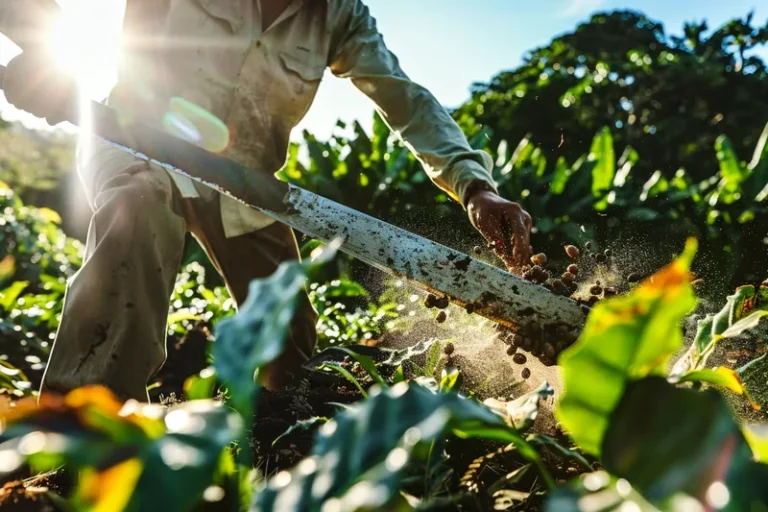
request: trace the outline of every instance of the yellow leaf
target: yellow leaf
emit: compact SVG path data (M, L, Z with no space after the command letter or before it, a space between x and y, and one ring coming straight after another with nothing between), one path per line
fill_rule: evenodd
M6 255L0 262L0 279L4 279L5 277L9 276L14 272L15 268L15 258L10 254Z
M763 424L752 424L750 425L742 425L741 429L744 436L753 453L754 458L757 462L764 463L768 463L768 428Z
M717 385L725 388L745 397L755 411L762 409L750 396L737 372L732 369L724 367L719 367L714 369L705 369L688 372L678 379L668 379L674 383L679 382L705 382Z
M77 493L76 501L82 503L89 512L122 512L128 505L143 468L142 462L137 458L131 458L101 471L88 468L83 471Z
M57 212L49 208L43 207L37 208L37 210L41 217L50 222L57 224L61 224L62 220Z

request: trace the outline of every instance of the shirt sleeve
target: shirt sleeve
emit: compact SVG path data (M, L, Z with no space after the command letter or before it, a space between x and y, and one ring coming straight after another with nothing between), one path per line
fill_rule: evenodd
M55 0L0 0L0 32L21 48L34 44L38 44L45 41L45 37L59 11L59 7Z
M483 182L493 190L497 190L491 175L493 160L485 151L472 149L462 131L446 110L427 89L412 81L400 67L397 57L387 48L367 7L359 0L341 0L334 20L334 41L331 51L329 68L335 76L350 79L353 84L373 101L385 122L403 141L420 162L431 180L454 199L466 207L466 192L469 186Z

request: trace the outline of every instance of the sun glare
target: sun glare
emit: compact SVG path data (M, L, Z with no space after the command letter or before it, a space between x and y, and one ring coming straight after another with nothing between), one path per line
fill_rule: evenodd
M58 0L62 10L62 16L57 25L51 32L50 41L58 65L74 72L78 79L83 95L93 99L100 99L107 95L116 80L116 62L119 50L122 18L126 0Z

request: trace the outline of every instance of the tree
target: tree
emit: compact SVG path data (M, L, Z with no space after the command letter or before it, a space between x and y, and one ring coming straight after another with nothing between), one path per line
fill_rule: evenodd
M453 113L469 134L488 126L492 131L492 147L502 140L517 141L528 135L554 163L561 154L569 162L589 150L592 136L604 126L611 126L617 147L633 146L645 156L634 172L646 177L659 170L668 178L683 166L695 181L713 175L717 170L712 148L717 137L726 133L740 158L748 159L768 118L768 69L761 59L751 54L753 49L768 42L768 26L753 27L753 14L726 23L709 34L707 22L685 24L682 36L668 36L661 24L633 10L597 14L571 32L553 39L549 45L532 50L519 68L499 73L488 83L473 84L471 99Z

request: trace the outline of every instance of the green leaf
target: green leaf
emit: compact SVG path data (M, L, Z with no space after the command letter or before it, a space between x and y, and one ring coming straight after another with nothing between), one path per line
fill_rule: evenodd
M441 378L439 384L439 388L441 392L445 392L457 390L461 386L462 380L462 374L458 368L451 366L450 367L444 368L441 373Z
M429 377L433 377L441 356L442 351L442 347L440 341L434 341L430 347L427 353L425 365L424 370L424 376Z
M729 511L750 510L753 503L767 503L768 489L763 483L768 475L768 467L755 462L750 449L723 396L714 390L696 391L675 387L662 378L646 378L629 384L613 415L602 445L602 464L608 472L625 479L651 503L660 504L678 492L683 492L705 503L713 485L725 485L730 498L726 506L719 509Z
M549 449L567 460L573 460L577 462L587 470L591 469L592 466L580 452L566 447L552 437L544 434L534 434L527 436L527 441L533 446L539 450L544 448Z
M376 364L373 359L365 355L353 351L345 347L339 347L339 349L360 364L375 382L383 386L387 386L386 382L381 376L376 368Z
M602 199L595 206L595 210L604 210L607 205L607 200L603 197L610 188L614 178L616 157L614 152L613 139L610 129L606 126L594 137L588 159L595 162L592 171L592 193L593 197Z
M720 182L718 188L719 193L718 198L726 204L730 204L736 200L741 191L741 185L748 178L749 170L741 164L728 138L721 134L716 140L715 145L716 153L720 166Z
M299 420L288 428L288 429L272 441L272 448L281 440L294 432L304 432L310 429L319 423L323 424L330 420L326 417L315 416L304 420Z
M740 379L752 400L762 409L768 408L768 353L763 355L747 363L735 371L739 374Z
M24 290L29 285L29 281L16 281L8 287L1 291L0 292L0 306L7 311L12 310L18 298Z
M620 399L628 380L663 374L670 356L682 345L681 321L697 302L690 284L689 268L697 248L696 240L689 239L682 255L669 265L641 283L630 294L600 301L593 309L579 339L561 354L558 362L562 368L564 390L555 412L557 417L573 439L587 454L599 455L603 435L608 426L611 413Z
M367 398L368 394L355 377L347 370L341 366L337 364L333 363L327 363L319 366L318 369L330 371L338 373L344 377L348 381L354 385L359 391L364 398Z
M249 422L253 414L253 405L258 389L255 380L259 370L274 360L282 353L288 329L293 317L299 293L303 291L309 272L333 258L338 246L336 242L325 247L314 261L289 261L282 263L272 275L262 279L255 279L250 283L248 297L236 315L222 319L216 326L216 340L213 351L214 365L218 378L228 387L230 404Z
M717 385L730 390L740 395L744 395L756 411L761 408L757 403L753 401L746 389L737 371L724 367L719 367L714 369L707 369L695 370L687 373L678 379L667 379L672 383L697 382L704 382Z
M185 380L183 388L185 396L187 400L193 400L208 399L213 397L216 377L215 371L213 367L209 367L204 369L197 374L191 376Z
M402 365L398 365L396 369L395 374L393 378L393 384L396 384L405 381L404 370Z
M768 288L761 285L760 292L756 295L754 286L748 285L737 288L734 294L727 297L726 303L720 311L713 315L708 315L697 323L697 331L693 342L686 353L676 361L670 373L670 377L675 378L679 377L690 371L703 368L716 345L721 339L733 337L740 335L744 332L757 326L760 320L766 313L764 308L768 307L768 302L762 296ZM745 319L744 312L752 308L759 308Z
M254 512L278 510L282 512L317 510L331 502L337 511L369 510L390 510L386 507L398 494L405 467L412 467L416 459L426 458L430 444L449 433L465 438L484 436L490 439L516 444L522 455L538 467L547 483L551 485L552 480L535 451L515 430L506 425L500 417L474 400L461 397L454 393L434 393L414 383L401 383L389 388L375 387L368 399L345 411L321 427L310 455L289 472L274 476L263 491L257 494L250 510Z

